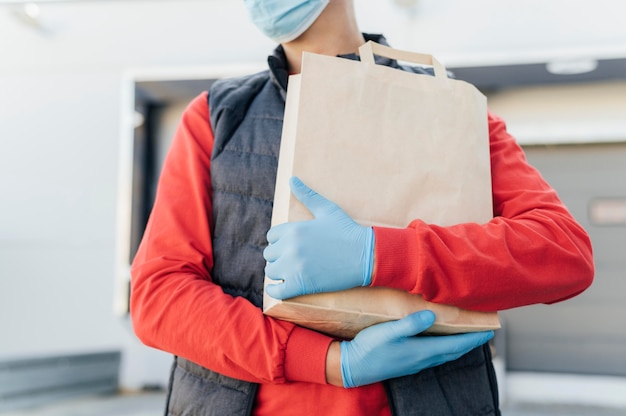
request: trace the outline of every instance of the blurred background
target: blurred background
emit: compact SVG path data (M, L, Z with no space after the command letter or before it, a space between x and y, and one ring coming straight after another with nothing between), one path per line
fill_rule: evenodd
M241 0L84 0L24 2L0 1L0 412L96 393L162 391L167 385L171 355L142 346L134 337L128 315L129 267L149 213L161 164L184 106L217 79L261 70L274 45L250 24ZM503 403L549 403L626 409L626 176L626 2L619 0L475 0L355 0L362 30L384 34L393 47L433 54L459 78L473 83L488 97L490 110L503 117L531 160L551 184L592 237L597 271L594 285L582 295L561 304L533 306L502 312L503 327L495 341L499 381Z

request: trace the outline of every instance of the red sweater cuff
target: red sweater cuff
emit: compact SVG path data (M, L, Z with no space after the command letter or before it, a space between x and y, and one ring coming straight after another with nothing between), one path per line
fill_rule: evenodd
M381 286L390 287L406 291L414 291L417 286L417 282L419 266L418 244L415 230L411 228L395 229L397 228L374 227L375 239L375 263L371 286Z
M326 358L328 349L333 339L317 332L300 327L295 327L288 340L285 355L285 377L287 381L311 382L321 384L326 384Z

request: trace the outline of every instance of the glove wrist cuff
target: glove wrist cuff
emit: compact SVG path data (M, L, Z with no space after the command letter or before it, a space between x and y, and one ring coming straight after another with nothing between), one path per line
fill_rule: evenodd
M365 244L364 251L364 258L363 277L362 286L369 286L371 283L374 264L374 257L375 235L372 227L367 227L366 232Z
M348 350L349 346L347 341L341 341L340 344L340 355L341 373L343 384L345 388L351 388L356 387L352 379L351 373L349 367L346 362L347 357L349 353Z

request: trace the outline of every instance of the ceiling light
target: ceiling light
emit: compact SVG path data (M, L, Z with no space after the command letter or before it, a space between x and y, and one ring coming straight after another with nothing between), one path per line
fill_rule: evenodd
M549 62L546 65L546 69L549 73L557 75L569 75L589 73L598 68L598 61L594 59L573 59L571 60L561 60Z
M41 12L39 6L35 3L30 2L25 4L15 5L12 7L14 15L18 19L23 23L36 28L40 29L42 28L41 21Z

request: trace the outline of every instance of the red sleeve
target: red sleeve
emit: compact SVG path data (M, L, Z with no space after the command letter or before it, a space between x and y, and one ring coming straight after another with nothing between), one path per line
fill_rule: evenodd
M209 121L207 94L205 93L195 99L186 110L164 164L152 213L131 270L131 315L135 333L145 344L185 358L227 376L254 382L278 383L288 381L304 381L325 383L325 359L331 338L264 315L261 310L243 298L226 295L217 284L212 283L209 272L212 268L212 244L209 225L212 220L211 185L209 170L213 136Z
M507 132L503 121L490 113L489 122L494 218L486 224L467 223L444 228L415 219L407 229L375 228L376 246L375 250L376 264L372 285L393 287L422 295L429 301L454 305L469 309L489 311L500 310L537 303L551 303L572 297L586 289L593 279L594 269L591 245L587 234L567 210L556 194L535 169L528 164L521 148Z

